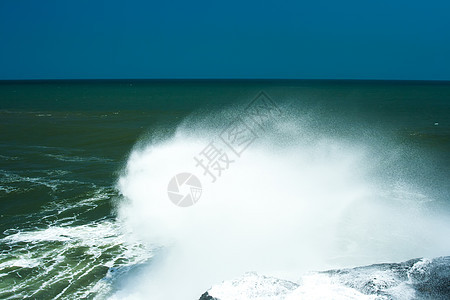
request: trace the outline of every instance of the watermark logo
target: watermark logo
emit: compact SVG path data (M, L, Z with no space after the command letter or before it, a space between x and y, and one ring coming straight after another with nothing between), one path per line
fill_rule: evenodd
M239 159L247 148L258 138L260 133L265 131L268 122L281 115L281 110L273 100L264 92L260 92L247 106L241 115L232 120L220 133L217 139L210 141L206 147L193 157L195 163L195 167L202 170L202 175L210 178L213 184L234 163ZM172 202L179 206L184 207L190 206L196 203L201 195L201 185L199 179L190 173L182 173L172 178L169 184L169 197ZM185 182L190 179L195 177L195 184L189 187L196 189L182 194L179 190L180 186L179 181Z
M202 192L202 186L200 180L194 175L190 173L180 173L173 177L169 182L167 190L169 198L175 205L182 207L188 207L193 205L200 199Z

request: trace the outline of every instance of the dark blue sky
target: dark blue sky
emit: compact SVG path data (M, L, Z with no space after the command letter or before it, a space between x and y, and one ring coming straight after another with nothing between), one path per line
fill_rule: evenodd
M319 1L213 1L106 1L84 0L69 1L53 0L0 0L0 79L121 78L253 78L348 79L405 79L450 80L450 0L425 1L384 1Z

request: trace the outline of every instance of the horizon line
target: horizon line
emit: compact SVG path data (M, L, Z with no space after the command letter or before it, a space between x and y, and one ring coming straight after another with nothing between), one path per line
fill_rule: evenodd
M44 78L42 79L0 79L1 83L10 82L61 82L76 81L80 82L85 81L131 81L349 81L372 82L445 82L450 82L450 79L365 79L345 78L347 79L339 78L290 78Z

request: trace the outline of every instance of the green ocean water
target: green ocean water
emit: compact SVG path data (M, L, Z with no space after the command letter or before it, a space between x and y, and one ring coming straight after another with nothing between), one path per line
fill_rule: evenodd
M116 181L134 145L141 140L154 136L171 136L182 121L193 113L209 113L250 101L262 90L288 111L307 114L313 126L343 137L363 136L373 131L386 136L411 150L411 165L426 164L428 171L423 174L430 190L444 206L449 204L450 154L450 82L334 81L297 81L293 80L239 81L164 80L146 81L125 81L38 81L26 82L6 81L0 83L0 299L47 299L104 298L115 289L115 274L127 271L151 260L153 251L136 241L129 242L116 220L115 206L120 197L115 187ZM420 161L414 160L418 152L422 156Z

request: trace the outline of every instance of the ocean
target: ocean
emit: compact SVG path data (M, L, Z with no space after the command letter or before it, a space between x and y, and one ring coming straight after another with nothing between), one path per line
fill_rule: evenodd
M250 272L291 281L297 289L304 274L384 263L399 263L419 258L421 264L450 254L450 82L423 81L242 80L60 80L56 81L1 81L0 89L0 299L197 299L212 286ZM345 299L365 299L372 296L411 299L420 298L419 291L409 277L395 291L360 290L346 277L345 288L359 290L353 294L344 291ZM192 174L200 183L183 185L177 174ZM244 296L240 299L283 299L275 295ZM435 299L449 292L428 284ZM238 138L230 132L246 131L246 136ZM319 287L308 281L309 293ZM221 289L221 299L227 299L226 292L230 289ZM174 179L176 192L171 191L170 179ZM190 198L172 198L188 193ZM206 158L214 160L206 169ZM444 258L444 269L450 266ZM448 271L442 280L450 278Z

